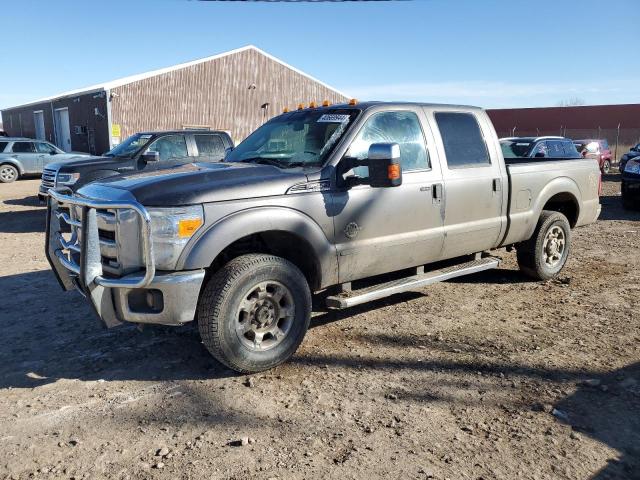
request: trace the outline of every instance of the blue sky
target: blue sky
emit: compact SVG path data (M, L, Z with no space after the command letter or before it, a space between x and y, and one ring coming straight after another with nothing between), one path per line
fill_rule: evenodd
M170 0L51 1L9 0L2 5L2 74L0 78L0 109L72 89L212 55L251 43L358 99L407 100L473 104L488 107L548 106L577 97L587 104L640 103L640 42L639 37L640 1L636 0L554 0L519 1L479 0L429 0L409 2L284 3L206 2Z

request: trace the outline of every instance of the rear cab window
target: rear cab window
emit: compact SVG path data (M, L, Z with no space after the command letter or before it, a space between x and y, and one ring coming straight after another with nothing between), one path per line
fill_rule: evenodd
M485 140L475 116L469 113L455 112L436 112L435 118L444 146L447 164L449 169L462 168L484 167L490 165L491 161Z
M35 152L35 150L33 142L14 142L12 149L13 154L14 153L30 153Z

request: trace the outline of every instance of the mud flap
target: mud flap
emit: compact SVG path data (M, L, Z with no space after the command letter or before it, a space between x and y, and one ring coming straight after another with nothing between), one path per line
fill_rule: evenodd
M69 291L75 288L73 277L70 271L66 269L57 256L55 251L61 251L62 247L59 243L57 236L61 230L60 219L54 214L54 210L52 203L56 200L50 199L47 203L46 229L45 242L45 254L47 259L58 282L64 291Z
M97 221L97 213L95 209L87 207L83 207L83 214L82 239L81 243L84 247L81 252L80 261L80 282L84 287L84 292L90 301L93 311L104 323L107 328L112 328L123 323L118 319L113 300L111 289L96 284L95 279L103 274L102 268Z

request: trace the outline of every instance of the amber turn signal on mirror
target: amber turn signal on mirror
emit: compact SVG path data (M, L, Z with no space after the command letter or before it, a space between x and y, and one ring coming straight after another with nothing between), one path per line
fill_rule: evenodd
M391 164L389 165L388 166L388 179L391 180L395 180L399 179L401 175L400 166L399 164Z

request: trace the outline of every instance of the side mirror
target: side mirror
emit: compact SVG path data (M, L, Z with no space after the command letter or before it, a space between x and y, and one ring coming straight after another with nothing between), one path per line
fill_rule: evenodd
M545 154L542 152L537 152L534 156L534 158L545 158Z
M160 156L159 152L153 151L148 151L144 153L143 153L141 157L140 158L147 163L159 162L160 158Z
M396 143L375 143L370 145L366 162L369 170L369 186L376 188L382 188L400 186L402 183L402 170L400 162L400 146Z

